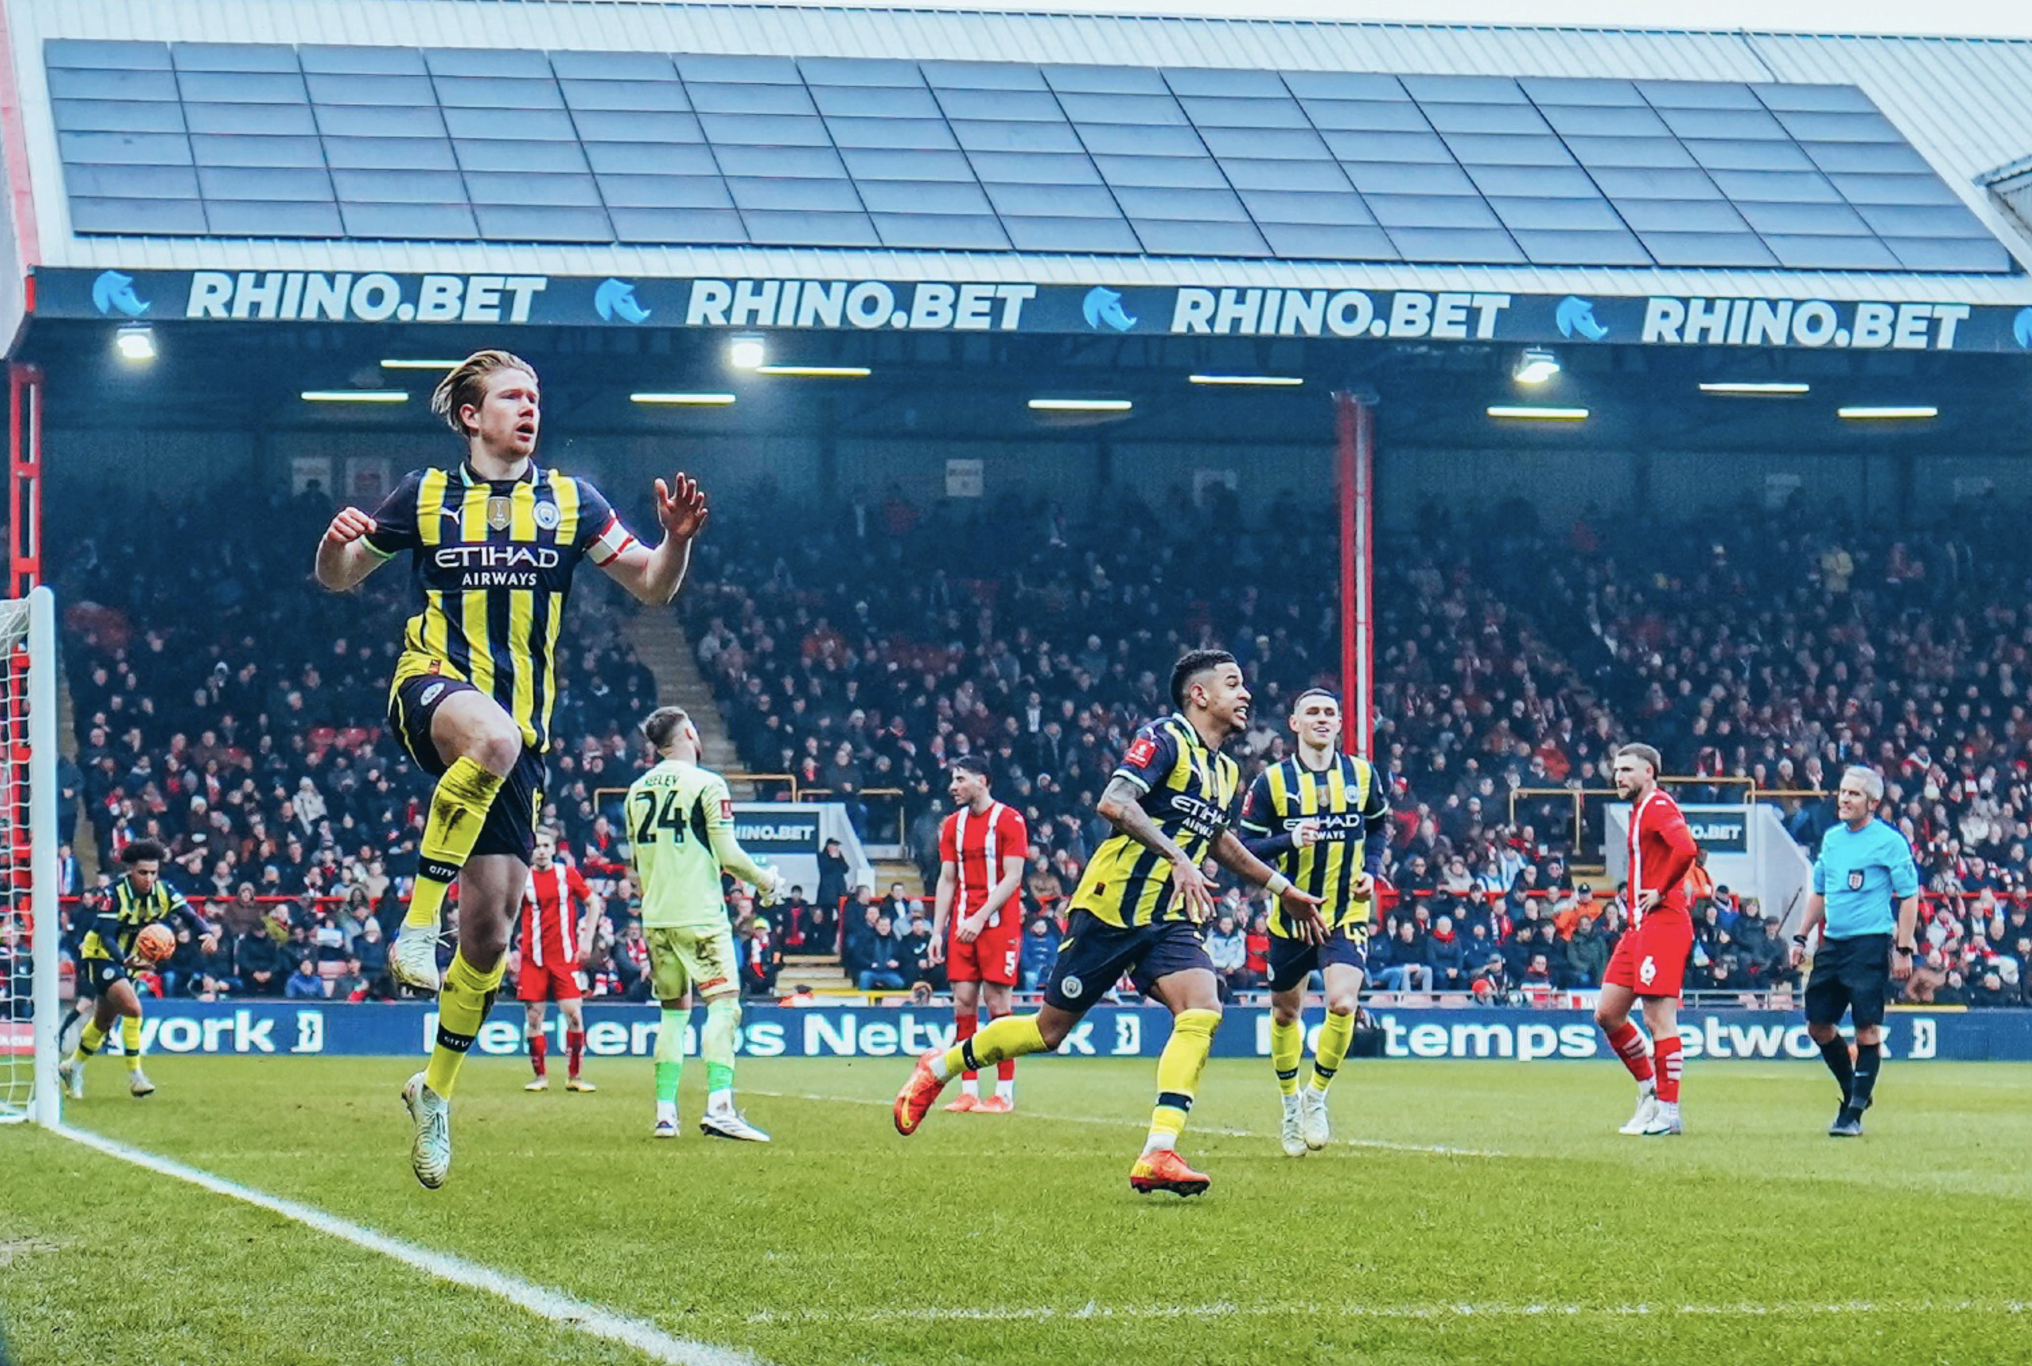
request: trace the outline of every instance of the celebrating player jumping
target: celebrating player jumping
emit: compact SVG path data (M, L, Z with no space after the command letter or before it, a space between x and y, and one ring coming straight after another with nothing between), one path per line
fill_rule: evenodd
M1624 744L1613 761L1613 779L1618 795L1630 802L1627 889L1631 925L1616 946L1604 975L1594 1017L1639 1086L1638 1108L1620 1132L1656 1136L1682 1133L1679 1103L1682 1057L1677 1025L1678 1004L1694 931L1684 882L1699 850L1675 801L1657 784L1661 756L1647 744ZM1650 1051L1628 1016L1638 999L1652 1040Z
M1208 858L1279 897L1301 933L1316 941L1324 935L1318 900L1258 860L1234 833L1240 768L1220 747L1246 728L1250 698L1239 664L1226 651L1192 650L1172 670L1170 693L1178 711L1140 727L1095 808L1117 831L1096 850L1072 898L1069 922L1039 1014L996 1020L969 1041L923 1055L894 1103L894 1121L900 1134L914 1133L948 1079L1003 1059L1054 1049L1124 973L1172 1012L1175 1024L1158 1063L1158 1096L1143 1151L1130 1172L1132 1189L1196 1195L1211 1184L1175 1151L1221 1016L1216 977L1204 946L1202 926L1215 902L1203 865Z
M442 980L436 1044L428 1065L402 1088L414 1124L411 1167L424 1187L442 1186L450 1166L449 1101L459 1070L503 976L510 920L526 886L558 682L555 647L575 568L589 559L646 605L670 602L685 575L691 543L708 518L704 493L685 475L654 483L663 540L653 551L636 540L592 483L535 464L541 401L534 367L507 352L477 351L450 372L433 393L432 408L466 444L460 466L412 471L372 516L349 507L336 514L317 548L316 577L328 590L348 591L397 554L408 552L424 609L409 620L391 685L389 725L406 754L437 780L420 844L419 872L389 966L397 980L422 990L440 989L435 953L443 902L454 879L461 885L458 950Z
M958 809L946 818L940 829L940 871L936 892L932 938L933 962L942 956L948 965L954 1003L956 1044L965 1042L976 1033L979 1008L984 1002L991 1021L1011 1014L1010 991L1016 981L1023 926L1018 894L1028 856L1027 826L1020 812L991 798L986 760L968 754L953 761L949 793ZM961 1097L945 1108L959 1112L1008 1113L1013 1107L1014 1058L998 1062L996 1093L984 1102L979 1096L976 1072L963 1073Z

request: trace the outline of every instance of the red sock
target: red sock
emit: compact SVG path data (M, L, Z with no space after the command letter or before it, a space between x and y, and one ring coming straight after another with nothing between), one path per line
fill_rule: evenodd
M1607 1032L1608 1040L1634 1078L1640 1083L1652 1081L1654 1077L1653 1063L1640 1031L1626 1019L1619 1027ZM1664 1050L1661 1043L1659 1054L1662 1060ZM1678 1041L1674 1038L1675 1051Z
M568 1031L566 1037L568 1060L568 1076L575 1077L579 1076L585 1041L585 1034L581 1031Z
M1682 1040L1674 1033L1656 1039L1654 1046L1657 1069L1656 1091L1660 1102L1676 1104L1679 1100L1682 1065Z
M977 1030L978 1017L976 1013L955 1011L955 1036L954 1047L958 1046L974 1036ZM963 1074L963 1080L969 1082L977 1081L978 1073L970 1070Z
M528 1035L527 1040L532 1068L536 1077L541 1078L546 1077L547 1037L541 1030Z

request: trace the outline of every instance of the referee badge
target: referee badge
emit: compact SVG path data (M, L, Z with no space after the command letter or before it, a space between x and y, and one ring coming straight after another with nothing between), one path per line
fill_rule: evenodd
M1850 891L1861 891L1864 886L1865 876L1863 870L1851 870L1847 877L1847 885Z

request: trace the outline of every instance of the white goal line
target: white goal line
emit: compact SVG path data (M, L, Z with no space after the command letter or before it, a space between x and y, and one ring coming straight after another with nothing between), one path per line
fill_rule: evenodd
M51 1129L58 1135L116 1159L274 1213L323 1234L391 1258L435 1278L491 1294L551 1323L631 1348L651 1360L673 1366L761 1366L760 1359L748 1352L668 1334L653 1323L617 1313L457 1255L434 1251L339 1217L318 1207L253 1189L199 1168L74 1127L63 1125Z

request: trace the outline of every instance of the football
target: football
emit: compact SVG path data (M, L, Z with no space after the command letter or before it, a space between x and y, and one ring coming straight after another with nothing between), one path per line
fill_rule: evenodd
M176 949L176 940L172 931L160 923L146 925L138 934L134 942L135 955L148 963L159 963L170 957Z

